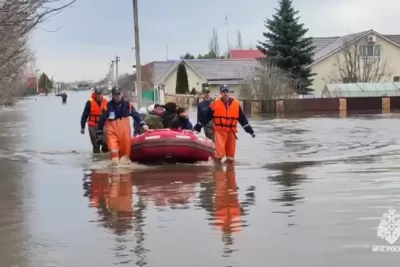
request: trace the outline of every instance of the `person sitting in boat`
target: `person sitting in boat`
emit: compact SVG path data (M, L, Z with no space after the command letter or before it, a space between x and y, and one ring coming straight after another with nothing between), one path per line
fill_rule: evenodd
M164 106L163 106L159 104L155 104L151 105L147 108L148 112L148 114L143 118L147 126L148 124L149 129L163 129L163 120L161 117L164 111Z
M177 113L177 104L172 102L169 102L164 105L165 110L162 115L163 123L163 128L169 128L170 122L176 117Z
M177 110L177 115L171 121L169 127L171 129L187 130L191 130L193 127L193 126L188 117L188 113L186 109L187 108L179 107Z
M135 121L134 122L134 136L140 135L140 134L144 133L144 132L141 126ZM145 107L141 107L138 111L139 114L142 120L143 122L148 113L148 109Z

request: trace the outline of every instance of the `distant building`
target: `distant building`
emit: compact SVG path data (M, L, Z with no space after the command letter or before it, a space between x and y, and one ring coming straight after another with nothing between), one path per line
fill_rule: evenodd
M28 73L26 77L26 93L31 94L37 94L39 92L37 86L37 77L32 73Z
M314 78L313 87L315 97L321 97L323 93L326 84L343 83L352 83L352 77L334 77L338 75L338 67L343 69L350 64L346 63L345 55L351 46L355 46L354 52L350 55L347 55L348 60L352 61L351 65L364 64L363 62L370 62L377 61L382 63L376 63L383 65L385 61L387 69L387 75L378 82L385 83L400 82L400 34L388 35L381 34L373 30L369 30L352 34L342 36L313 38L313 42L316 47L314 58L314 63L310 65L312 72L318 74ZM363 71L363 66L359 66L359 72ZM375 72L380 70L371 70ZM352 59L348 58L352 55Z
M185 64L188 76L189 86L190 89L195 88L197 92L201 92L203 88L203 84L207 84L212 94L219 94L219 87L222 85L226 85L230 86L231 90L234 94L239 95L241 89L246 80L250 75L258 64L257 59L196 59L192 60L179 60L171 62L152 62L152 81L154 85L163 87L166 94L175 94L176 80L178 66L182 63Z
M229 58L232 59L254 59L261 58L265 57L265 55L257 49L231 49L229 53Z

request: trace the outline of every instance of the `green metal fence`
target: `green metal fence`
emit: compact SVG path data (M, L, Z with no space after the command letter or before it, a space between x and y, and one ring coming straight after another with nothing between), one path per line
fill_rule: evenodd
M142 94L142 100L145 102L153 102L155 103L159 101L159 95L157 90L152 90L154 91L143 91Z

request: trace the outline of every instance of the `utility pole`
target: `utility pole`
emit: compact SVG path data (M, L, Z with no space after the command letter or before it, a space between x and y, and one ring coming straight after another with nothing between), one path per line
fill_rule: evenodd
M115 59L116 76L116 87L118 87L119 74L118 71L118 64L120 60L120 57L117 55Z
M115 79L114 74L114 60L112 60L111 63L111 81L114 86L115 84L115 82L114 77Z
M112 64L110 61L109 65L108 80L108 82L112 82Z
M225 22L227 29L227 45L228 53L229 55L230 49L229 34L229 27L228 20L228 16L227 13L225 18L226 20L226 24Z
M40 77L39 76L40 72L39 74L40 69L36 69L35 74L36 72L36 92L38 95L40 91L39 88L39 81Z
M136 68L136 92L137 96L138 108L142 107L142 96L141 79L142 77L141 72L140 52L139 31L138 7L138 0L132 0L133 2L133 6L134 26L134 30L135 48Z

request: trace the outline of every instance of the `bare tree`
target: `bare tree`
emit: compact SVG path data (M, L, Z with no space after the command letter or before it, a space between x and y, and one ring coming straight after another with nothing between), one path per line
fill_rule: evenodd
M22 93L26 85L26 73L28 70L28 61L34 60L33 53L29 48L29 38L31 33L37 26L48 18L57 14L67 7L74 3L77 0L71 0L67 3L63 3L58 0L2 0L0 3L0 105L12 102L12 98L17 95Z
M123 91L132 91L132 86L134 81L136 81L136 74L127 74L127 73L120 76L119 77L119 82L118 80L119 88ZM145 90L152 90L154 86L152 79L152 73L151 68L146 66L142 66L143 71L142 72L142 88Z
M259 100L265 100L284 99L293 98L294 94L294 90L296 82L289 74L289 73L276 67L276 65L270 62L266 62L247 72L245 79L245 83L242 85L241 96L248 99Z
M211 53L215 55L217 57L219 57L220 53L220 49L219 42L218 33L216 29L213 29L213 34L209 44L209 51L210 55Z
M242 35L239 29L237 31L237 48L241 49L243 48Z
M359 42L361 41L357 39L355 40L346 40L343 44L341 51L335 55L335 62L332 67L332 74L323 79L327 83L375 83L382 82L388 79L391 75L387 62L381 55L381 46L364 45Z

